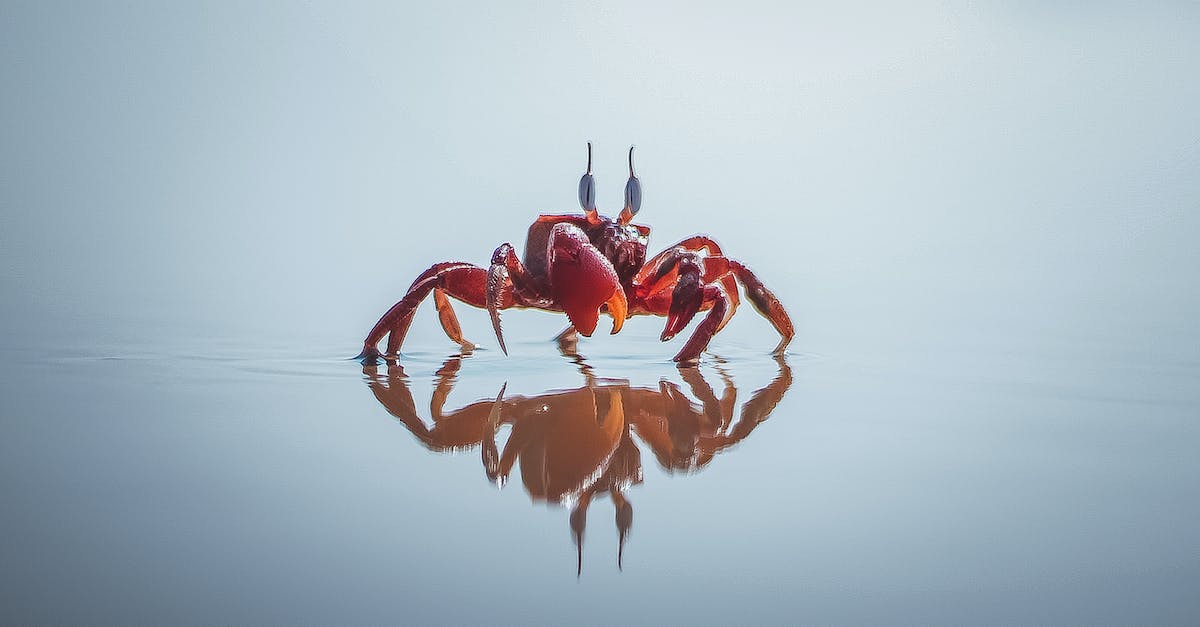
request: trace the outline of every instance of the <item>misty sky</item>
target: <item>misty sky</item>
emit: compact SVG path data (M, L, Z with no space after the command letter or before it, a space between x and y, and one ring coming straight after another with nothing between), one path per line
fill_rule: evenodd
M1200 307L1194 280L1200 232L1200 85L1197 81L1200 11L1183 4L1151 7L1028 3L994 8L931 4L895 9L867 4L835 9L757 3L683 7L612 3L580 7L357 4L352 7L153 3L65 5L9 2L0 15L0 74L7 89L0 103L0 312L8 341L46 335L51 343L110 333L119 341L164 334L301 336L320 332L353 343L422 268L445 258L485 263L502 240L519 244L536 213L573 210L586 140L594 141L599 207L610 212L619 206L626 148L637 143L645 200L640 220L655 227L652 244L662 247L690 233L707 232L759 270L808 325L831 326L882 305L918 318L979 302L979 325L1003 323L1006 307L1025 317L1048 316L1064 328L1104 315L1103 330L1156 328L1178 340Z

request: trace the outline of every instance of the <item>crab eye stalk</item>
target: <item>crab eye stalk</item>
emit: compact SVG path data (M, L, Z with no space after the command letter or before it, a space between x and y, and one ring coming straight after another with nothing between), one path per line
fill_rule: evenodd
M632 145L629 152L629 168L630 176L625 187L624 196L624 207L621 213L621 224L627 224L639 212L642 199L642 191L640 181L635 173L633 163L633 152L634 148Z
M584 175L580 179L578 192L580 205L587 215L589 221L594 221L598 218L595 200L595 182L592 174L591 159L591 142L587 143L588 154L587 169Z

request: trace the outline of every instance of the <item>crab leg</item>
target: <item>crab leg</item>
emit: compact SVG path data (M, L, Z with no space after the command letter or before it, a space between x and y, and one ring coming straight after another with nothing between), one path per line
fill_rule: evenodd
M782 338L772 353L781 354L794 336L794 326L789 316L779 300L758 278L754 273L741 263L733 260L729 260L734 275L740 280L747 295L758 312L769 320Z
M434 265L424 272L413 282L405 296L385 313L367 335L362 352L357 359L374 359L380 356L376 344L388 334L387 355L396 355L411 324L414 311L421 301L435 288L451 296L474 306L482 308L486 306L485 288L487 271L482 268L462 262L445 262ZM457 320L452 312L447 316L443 307L439 306L439 316L449 336L462 344L460 332L456 333ZM507 307L514 305L512 289L505 289L500 296L500 306Z
M706 236L693 236L651 258L634 279L635 293L641 307L655 313L664 313L669 317L661 339L665 342L682 330L696 313L710 304L709 298L701 293L701 286L721 285L728 302L728 308L712 333L719 332L731 317L738 304L736 283L740 282L756 310L768 320L782 338L772 353L778 354L782 352L794 336L794 328L789 316L776 296L744 265L723 255L718 244ZM695 358L686 347L675 357L675 361L691 361ZM689 342L699 341L698 328ZM668 301L666 291L674 286ZM708 345L705 341L701 351Z
M451 340L459 344L465 352L474 349L476 345L463 337L461 326L444 290L440 289L434 289L434 299L440 322L444 331Z
M700 251L702 250L711 255L721 255L723 254L719 244L707 236L703 235L694 235L683 240L671 247L664 250L645 262L643 272L648 268L652 268L666 259L673 254L674 249L680 249L692 251Z

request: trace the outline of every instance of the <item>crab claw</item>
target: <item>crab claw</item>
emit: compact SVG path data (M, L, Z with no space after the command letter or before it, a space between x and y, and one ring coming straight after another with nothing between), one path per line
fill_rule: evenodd
M593 246L584 232L573 224L562 223L554 225L549 240L547 254L552 295L555 302L561 306L579 333L589 337L597 326L601 307L606 305L613 320L612 333L617 333L622 327L628 308L627 301L616 272L610 261Z
M698 263L693 259L684 257L678 264L678 279L672 293L672 298L665 327L660 337L661 341L668 341L685 328L699 310L703 302L703 285L701 281L701 270Z
M486 305L498 343L503 353L507 356L507 351L503 337L499 312L501 301L502 292L508 280L508 273L501 256L501 252L498 250L488 271L486 285Z

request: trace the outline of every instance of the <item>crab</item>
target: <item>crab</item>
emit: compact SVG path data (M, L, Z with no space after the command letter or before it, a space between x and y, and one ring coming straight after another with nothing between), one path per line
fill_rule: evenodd
M653 315L667 318L660 339L665 342L678 335L699 312L708 312L673 359L682 365L695 364L713 336L725 326L739 305L738 282L755 308L771 323L781 338L773 353L781 355L794 335L793 323L779 300L745 264L724 255L719 245L707 235L692 235L647 260L648 226L631 223L642 203L642 187L633 167L633 147L628 151L629 175L624 194L624 205L616 219L601 215L596 208L591 143L587 143L587 168L579 183L578 194L583 214L540 214L528 230L523 258L519 259L512 244L505 242L495 249L488 269L464 262L438 262L418 276L401 300L387 310L366 336L359 360L373 361L380 357L377 345L387 335L386 357L397 357L417 306L432 292L441 324L448 337L466 348L474 345L464 338L450 298L488 311L500 349L507 355L499 311L511 308L531 308L565 313L571 323L560 336L575 332L591 337L603 312L612 317L612 334L620 331L627 316Z
M388 359L386 373L380 373L377 363L364 364L363 373L368 386L380 404L432 452L459 452L479 447L486 477L503 488L514 469L532 501L570 507L569 523L577 554L577 576L582 569L582 547L588 509L593 499L606 496L613 502L618 536L617 562L620 569L625 542L633 523L633 505L624 492L643 482L641 447L648 447L664 471L689 476L707 467L715 457L746 439L774 410L792 385L792 374L784 356L776 356L778 371L772 380L742 403L736 422L737 390L730 374L717 367L724 386L719 396L697 367L679 370L694 400L679 385L662 379L655 387L634 386L626 379L599 378L575 353L570 341L559 341L563 355L576 360L585 379L581 387L548 391L530 396L506 394L507 382L495 398L486 398L454 410L446 407L467 352L449 357L437 372L437 382L429 403L430 421L420 417L406 373L396 360ZM511 428L502 448L496 439L503 426Z

